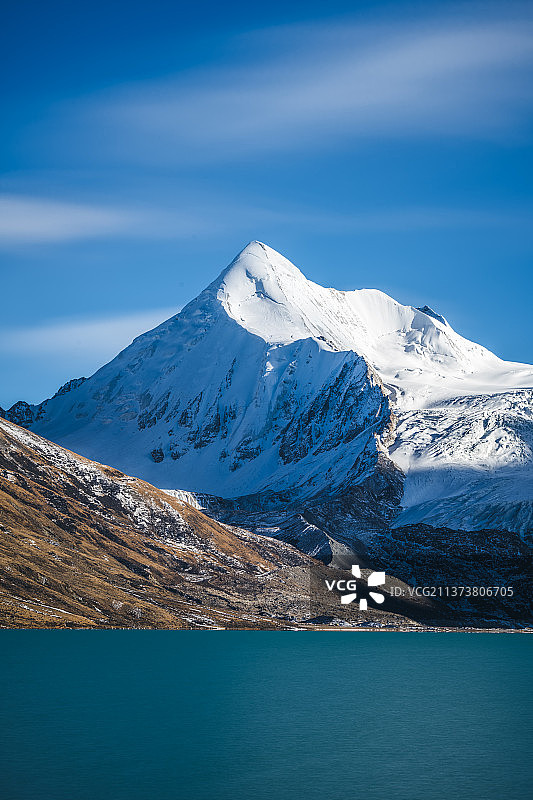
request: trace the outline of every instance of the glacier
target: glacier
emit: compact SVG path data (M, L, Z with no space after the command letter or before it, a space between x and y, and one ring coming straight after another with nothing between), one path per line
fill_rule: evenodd
M310 282L295 265L264 243L251 242L218 277L178 314L140 337L90 378L73 382L37 407L18 402L4 416L65 447L138 476L162 488L213 497L220 514L242 511L253 529L284 538L317 555L327 548L368 540L384 529L418 524L461 530L505 529L527 535L533 530L533 366L505 361L455 332L442 315L427 307L404 306L377 289L337 290Z

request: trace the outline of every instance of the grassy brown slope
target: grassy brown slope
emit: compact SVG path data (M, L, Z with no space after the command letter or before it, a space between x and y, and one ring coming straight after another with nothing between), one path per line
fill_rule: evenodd
M207 627L276 628L346 624L398 627L439 613L430 600L400 602L386 596L383 607L358 613L355 608L340 609L338 598L324 594L324 578L345 577L283 542L217 523L197 510L142 481L86 459L0 418L0 627L91 627L203 628Z
M0 418L0 625L18 627L112 626L139 627L275 627L287 625L289 618L305 618L309 557L284 544L225 527L148 484L73 454Z

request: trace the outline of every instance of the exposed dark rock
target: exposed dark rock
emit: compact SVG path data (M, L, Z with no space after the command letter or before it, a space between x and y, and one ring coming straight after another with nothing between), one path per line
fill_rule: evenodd
M77 388L84 383L88 379L85 377L79 377L81 378L72 379L68 381L59 388L52 398L63 395Z

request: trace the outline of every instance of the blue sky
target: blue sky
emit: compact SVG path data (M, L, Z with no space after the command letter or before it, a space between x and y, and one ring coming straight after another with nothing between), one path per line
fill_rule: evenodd
M0 322L0 405L7 407L20 397L36 403L69 378L91 373L139 333L161 321L198 294L251 238L263 240L293 260L311 280L342 289L376 286L406 304L428 304L447 317L455 329L509 359L531 362L532 210L533 16L530 5L519 3L354 3L272 2L253 8L247 3L113 2L19 2L8 5L0 42L6 65L0 194L0 240L2 315Z

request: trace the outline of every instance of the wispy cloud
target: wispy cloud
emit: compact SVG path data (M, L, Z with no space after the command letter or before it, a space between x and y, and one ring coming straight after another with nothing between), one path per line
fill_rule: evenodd
M0 328L0 363L3 375L10 375L10 380L3 381L1 388L0 405L7 409L19 399L37 403L50 396L64 383L71 378L90 375L113 358L137 336L153 328L179 311L179 307L150 309L131 313L119 313L107 316L49 320L34 326Z
M0 330L0 352L21 356L65 358L75 355L81 357L79 367L80 371L88 362L96 368L113 357L137 336L154 327L178 312L179 308L167 307L126 314L122 313L111 316L94 318L66 319L46 322L34 327L14 327Z
M220 237L227 234L253 237L288 227L308 231L339 234L498 227L530 227L532 213L530 209L501 210L495 209L423 206L405 207L386 207L338 212L326 212L320 209L279 203L257 204L237 198L233 200L210 193L206 198L185 199L179 204L152 208L99 206L12 195L0 196L0 247L67 243L71 241L98 238L110 238L158 240L181 240L193 237Z
M292 225L298 224L298 219L310 229L332 232L361 233L386 232L404 232L428 230L442 230L514 227L530 229L533 212L527 209L521 209L513 211L508 210L464 208L457 207L451 208L426 206L396 208L382 208L376 211L368 210L334 215L309 213L294 217L291 221Z
M139 218L134 212L102 206L87 205L69 202L61 202L41 198L12 195L0 195L0 243L13 243L22 242L33 243L66 241L89 238L113 236L134 230Z
M60 243L80 240L114 238L151 238L156 239L179 238L220 233L228 223L229 208L222 201L218 210L208 201L193 205L185 200L177 207L147 207L121 205L91 204L16 194L2 194L0 198L0 246L44 244ZM243 207L243 215L248 211Z
M358 25L348 24L323 26L321 30L297 27L261 34L246 57L241 54L232 66L226 64L161 80L117 89L84 104L78 120L79 130L98 131L98 148L107 148L113 157L181 163L197 159L208 161L253 155L270 150L335 146L340 141L355 141L363 137L462 136L491 137L521 132L532 111L533 24L530 18L476 21L450 18L415 24Z

